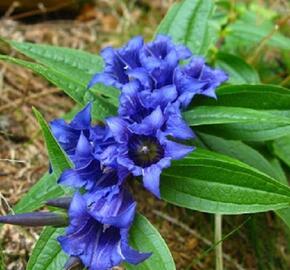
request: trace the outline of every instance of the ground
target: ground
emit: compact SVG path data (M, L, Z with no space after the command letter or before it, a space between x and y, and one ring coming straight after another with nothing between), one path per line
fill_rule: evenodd
M48 121L60 116L71 109L74 103L56 88L31 72L10 64L0 63L0 214L7 213L48 168L47 154L44 145L37 123L30 109L34 106L40 110ZM13 8L7 11L0 24L0 36L15 40L36 42L82 49L95 53L107 45L117 46L123 43L131 36L141 33L148 39L154 34L154 30L173 0L156 1L134 1L109 1L102 0L96 5L86 5L71 18L62 21L59 13L53 14L53 20L49 13L39 16L24 13L15 17ZM140 212L147 216L152 223L158 228L168 244L176 263L178 270L187 269L214 269L213 238L213 216L191 211L173 206L155 199L135 183L133 184L139 205ZM233 231L233 234L224 240L224 258L226 269L230 270L241 269L288 269L286 265L289 258L286 254L286 244L285 236L280 229L281 225L272 214L268 213L255 216L224 217L224 235ZM40 233L40 229L26 229L5 225L1 232L5 270L19 270L24 269L30 253ZM266 260L273 260L274 268L269 263L269 268L260 268L261 260ZM267 224L262 233L260 223ZM256 234L251 236L251 232L256 228ZM271 253L267 248L276 250ZM267 250L272 254L270 259ZM66 11L68 18L70 11ZM262 244L263 248L256 248ZM21 21L14 19L21 18Z

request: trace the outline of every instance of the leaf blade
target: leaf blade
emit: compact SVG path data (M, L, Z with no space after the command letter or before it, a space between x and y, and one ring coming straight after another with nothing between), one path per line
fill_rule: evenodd
M171 36L175 42L185 45L191 49L194 54L205 55L209 47L213 43L214 35L212 29L212 25L208 22L211 16L213 11L213 1L191 0L185 0L180 3L174 4L165 17L158 28L156 33L165 34Z
M130 241L133 247L140 251L147 252L153 252L150 258L146 260L142 263L136 266L126 264L126 270L152 270L156 269L161 270L176 270L175 265L169 250L165 242L162 238L157 230L150 223L143 215L137 214L134 221L133 225L130 231Z
M61 248L56 239L56 238L64 233L64 229L60 228L46 227L42 232L38 241L31 255L27 265L26 270L51 270L62 269L68 257L65 253L62 252Z
M162 198L174 204L196 210L212 213L230 214L253 213L279 209L288 207L290 200L290 189L286 186L281 184L270 177L243 163L225 156L199 149L189 156L179 161L173 163L173 165L163 173L163 177L161 183L161 190Z

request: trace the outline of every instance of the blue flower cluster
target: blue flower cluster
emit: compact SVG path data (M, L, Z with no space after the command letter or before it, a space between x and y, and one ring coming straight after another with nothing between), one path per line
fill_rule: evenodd
M132 249L128 243L128 232L134 219L136 208L136 204L126 186L126 179L130 176L141 176L145 188L159 198L160 194L159 183L162 170L170 166L171 160L180 159L192 151L193 147L179 142L194 138L194 133L182 118L181 111L189 105L194 96L198 94L215 97L215 89L228 78L223 71L210 68L202 57L194 57L185 46L174 44L169 37L160 35L153 41L146 44L141 37L135 37L120 49L106 48L101 53L105 63L104 71L95 75L89 84L89 88L97 83L101 83L118 88L120 93L118 116L107 118L103 124L91 125L91 105L86 106L69 124L62 120L56 120L51 123L52 131L62 147L74 164L74 168L64 171L58 182L81 190L74 195L69 211L70 224L65 235L60 237L59 241L64 251L71 256L78 257L89 270L103 270L110 269L124 261L137 265L151 255L147 253L141 253Z

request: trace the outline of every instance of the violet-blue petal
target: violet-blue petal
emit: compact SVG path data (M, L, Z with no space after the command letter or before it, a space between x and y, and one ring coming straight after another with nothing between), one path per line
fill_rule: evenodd
M156 132L156 130L160 129L164 123L164 118L163 113L159 106L151 113L151 114L144 118L140 124L136 123L134 123L131 125L129 127L130 130L137 134L140 134L149 135Z
M122 230L121 233L121 253L122 255L125 259L125 261L131 264L136 265L144 261L149 258L152 254L153 253L142 253L138 251L131 248L128 243L128 230Z
M86 199L78 193L76 193L73 198L72 202L69 209L69 214L70 224L66 231L65 235L57 238L60 243L62 248L68 255L79 257L84 265L91 270L108 270L118 265L128 257L128 261L132 262L131 258L127 255L130 249L127 245L128 241L128 228L124 229L120 229L115 227L106 225L99 222L91 216L87 210ZM148 257L136 253L139 257L139 262ZM133 261L138 263L138 260Z
M135 121L140 122L138 121L148 115L148 110L144 107L143 103L142 98L140 95L140 84L138 81L134 80L124 86L121 93L119 100L119 115L125 118L129 118Z
M126 121L119 117L110 117L106 119L106 122L109 128L117 142L121 143L127 140L128 134L127 128L128 124L127 125Z
M165 155L170 157L173 159L181 159L183 158L194 150L194 148L193 146L189 146L182 144L178 143L168 140L166 144L165 153Z
M92 188L96 183L97 181L103 174L102 170L101 170L99 161L95 160L93 160L83 167L79 168L74 168L66 170L63 172L58 181L58 183L64 185L79 188L83 187L88 190Z
M185 60L191 57L192 55L191 51L190 50L190 49L183 45L176 45L176 49L178 57L181 60Z
M128 228L132 223L135 215L136 209L136 203L133 199L129 192L123 187L115 186L111 186L101 190L92 191L86 194L86 198L88 206L88 211L95 219L104 224L112 225L112 226L120 228Z
M141 92L141 97L146 108L155 108L159 106L163 109L170 103L175 101L177 97L178 94L175 85L168 85L158 89L154 89L152 93L150 90L146 90Z
M160 198L160 179L161 169L156 165L151 165L151 166L144 169L143 177L143 181L144 187L152 193L158 198Z
M76 115L73 119L70 124L73 128L81 130L90 128L91 122L91 110L92 106L90 102L88 105L87 105L78 113Z
M88 140L86 136L85 137L82 131L76 146L75 152L71 157L71 159L77 168L82 167L89 163L93 158L93 150L92 146Z
M154 86L154 80L150 75L146 69L142 67L139 67L128 71L127 73L131 80L132 82L132 79L138 80L139 84L140 84L139 89L152 89Z
M56 119L51 122L50 125L52 132L56 139L67 154L70 155L74 153L76 145L80 135L80 131L76 130L71 127L62 119Z

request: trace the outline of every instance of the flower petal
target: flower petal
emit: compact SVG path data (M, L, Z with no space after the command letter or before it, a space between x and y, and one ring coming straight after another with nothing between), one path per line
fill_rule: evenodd
M136 123L134 123L131 125L129 127L130 130L137 134L151 135L155 133L156 133L157 130L161 128L164 123L164 118L161 108L160 110L160 106L158 106L151 114L144 118L140 124Z
M89 129L89 128L91 124L91 112L92 104L90 103L82 109L74 118L71 122L70 124L73 128L82 130L83 129Z
M123 258L124 256L125 261L131 264L137 265L138 264L149 258L152 254L153 253L144 253L138 252L138 251L131 248L128 244L128 230L121 230L121 253Z
M111 117L106 119L106 122L116 141L120 143L125 142L128 140L128 134L127 125L128 125L125 120L124 120L119 117Z
M181 144L168 140L166 144L165 151L165 155L166 157L170 157L173 159L180 159L184 157L194 150L195 149L193 146L189 146Z
M157 165L153 165L149 167L144 169L143 177L143 181L144 187L152 193L157 197L160 198L160 186L159 188L160 182L160 178L161 170Z
M141 97L143 101L143 104L148 108L155 108L159 106L163 109L171 102L173 102L177 97L177 91L175 85L168 85L159 89L155 89L152 93L150 90L141 92Z

